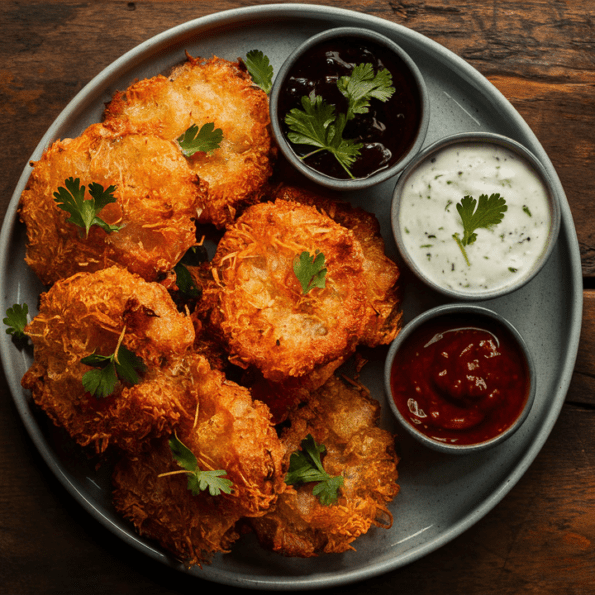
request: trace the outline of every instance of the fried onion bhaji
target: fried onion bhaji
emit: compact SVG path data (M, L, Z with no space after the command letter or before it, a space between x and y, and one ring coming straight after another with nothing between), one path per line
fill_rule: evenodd
M283 450L266 406L252 399L249 390L227 380L220 371L212 369L202 356L196 355L190 371L198 405L195 418L185 418L176 431L176 436L195 456L201 470L225 470L225 478L232 481L231 493L210 494L207 489L194 495L188 488L188 475L179 473L180 468L173 458L167 440L160 440L154 449L138 455L127 456L116 465L113 475L113 499L116 510L133 523L141 535L156 540L165 548L189 565L208 563L213 554L227 551L239 535L235 524L241 519L261 516L270 510L277 498L285 489L284 477L285 471L282 466Z
M208 183L208 199L199 218L199 223L212 223L220 229L235 219L237 210L246 205L259 202L272 171L272 147L267 93L255 86L241 62L233 62L216 57L206 59L187 55L187 61L174 69L169 76L160 75L132 83L125 91L117 92L105 109L105 121L121 119L138 124L149 124L158 128L161 136L168 140L175 140L194 124L200 128L210 122L224 134L219 148L210 153L199 151L189 158L190 165L200 178Z
M343 475L344 481L339 490L339 498L335 504L323 505L312 492L315 483L304 483L289 487L279 498L274 509L265 516L248 520L263 547L287 556L311 557L326 553L339 553L355 549L351 543L374 526L389 529L394 519L387 506L399 492L397 467L398 459L394 449L394 438L389 432L378 427L380 406L361 385L348 386L344 381L333 375L322 388L312 394L308 403L291 414L289 420L291 425L281 434L281 441L285 450L285 461L289 461L291 454L299 449L302 441L309 434L327 449L321 460L325 470L331 476Z
M150 281L156 280L159 275L170 270L196 241L196 218L205 201L205 186L192 170L176 144L117 121L108 125L92 124L79 137L55 141L34 164L31 175L20 201L20 217L27 227L27 245L26 262L46 286L81 271L90 272L118 264ZM85 186L85 200L90 199L89 184L98 183L105 189L114 184L116 202L108 204L98 213L106 223L122 226L121 230L108 233L96 225L92 225L86 238L84 229L69 222L70 215L56 204L53 196L68 178L79 179L81 186Z
M282 186L276 190L275 197L290 201L295 201L305 204L312 205L338 223L353 231L364 252L364 274L366 278L366 324L361 343L371 347L388 344L395 338L401 327L401 314L398 281L400 273L396 263L386 256L384 240L381 235L379 222L374 215L360 208L356 208L346 202L308 190L294 186Z
M211 306L209 323L221 336L230 353L229 360L241 368L255 367L267 381L292 386L299 386L312 390L318 388L339 365L353 353L363 333L362 327L366 310L366 292L363 271L363 252L353 233L310 206L288 201L278 200L250 206L224 234L211 261L214 281L203 293L203 300ZM294 270L294 263L305 250L312 256L318 251L324 254L326 271L325 288L316 287L304 294Z
M132 451L142 448L144 441L152 436L169 435L183 414L193 414L196 404L188 388L190 380L186 355L192 347L195 337L194 328L189 316L179 312L165 288L157 283L150 283L124 269L115 266L92 273L81 273L57 282L45 293L41 294L39 312L25 329L33 344L35 360L21 381L23 387L32 391L33 399L57 426L63 427L82 446L92 445L97 453L105 451L109 444ZM85 390L82 381L83 375L92 368L82 363L81 359L94 353L110 357L115 352L123 333L122 344L142 360L146 368L140 375L140 382L132 385L124 381L117 382L114 392L105 397L94 396Z

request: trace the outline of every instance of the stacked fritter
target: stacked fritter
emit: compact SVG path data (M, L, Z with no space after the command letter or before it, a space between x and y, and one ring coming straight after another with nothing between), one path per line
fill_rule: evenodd
M346 384L336 372L362 346L387 345L399 332L398 268L386 255L376 218L362 210L296 186L270 185L274 153L269 132L268 98L253 85L241 62L190 57L170 74L133 83L107 106L104 123L92 125L77 138L55 141L34 166L19 209L28 237L26 261L49 289L41 295L39 313L25 329L34 346L35 360L21 382L41 409L82 447L90 447L101 457L110 452L118 459L113 472L114 507L142 533L188 564L206 564L216 552L227 552L246 528L254 531L263 545L285 555L306 557L352 549L351 543L372 526L390 527L393 519L387 506L397 493L397 458L390 433L378 427L379 405L362 386ZM285 483L292 455L309 437L324 445L323 465L328 472L343 478L336 502L321 504L309 483L292 486ZM113 196L99 213L104 224L80 227L58 201L76 180L83 201L95 201L97 188L110 189ZM183 155L177 140L190 126L211 123L224 133L220 148ZM197 247L197 224L211 226L221 235L213 261L191 266L182 258ZM305 255L324 256L324 280L305 291L295 265ZM103 393L90 383L89 372L111 366L110 388ZM203 474L224 478L228 489L198 488ZM133 374L116 374L126 357L139 364ZM180 277L185 271L194 291L187 295ZM182 448L194 463L198 476L179 453Z
M26 261L46 286L80 271L95 271L117 263L151 281L170 270L196 241L196 217L206 200L206 186L192 170L176 145L172 142L122 123L92 125L77 138L60 140L53 143L36 163L21 198L20 216L27 226L27 250ZM101 211L101 217L107 224L120 227L119 231L111 233L98 226L92 226L87 234L71 222L69 214L58 206L54 196L69 178L77 180L85 192L85 200L91 200L89 193L90 185L95 183L106 189L113 185L116 201L106 205Z
M122 120L140 126L150 125L165 140L175 140L194 124L200 127L206 123L211 123L224 134L220 148L211 155L201 151L189 158L189 165L208 185L208 195L199 214L199 221L222 227L234 220L237 211L247 204L257 203L262 197L264 188L272 172L271 161L271 139L268 127L270 122L267 96L254 85L241 62L232 62L215 57L207 60L188 56L188 60L167 76L158 76L132 84L125 92L117 93L106 109L106 122Z

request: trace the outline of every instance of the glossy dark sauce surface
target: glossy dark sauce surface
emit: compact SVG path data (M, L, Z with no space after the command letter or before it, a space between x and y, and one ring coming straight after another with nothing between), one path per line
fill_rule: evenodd
M395 92L386 103L372 98L368 113L358 115L346 125L343 137L364 143L361 154L350 168L354 178L366 178L393 165L407 152L414 142L421 120L420 98L415 81L406 64L397 56L381 46L365 40L346 40L334 39L313 47L296 62L287 77L279 97L279 116L281 127L286 135L289 130L284 121L287 113L294 108L302 109L301 98L314 93L323 97L326 102L335 106L337 113L347 111L347 101L337 88L337 80L342 76L349 76L356 65L364 63L372 64L375 72L384 68L390 71ZM328 176L340 179L349 179L348 175L331 153L323 151L303 161L312 168ZM291 145L300 158L315 149L305 145Z

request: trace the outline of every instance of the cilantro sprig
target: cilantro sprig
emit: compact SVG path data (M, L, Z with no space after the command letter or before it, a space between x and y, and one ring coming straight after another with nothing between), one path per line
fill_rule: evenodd
M175 434L170 437L169 443L170 449L175 460L183 470L160 474L160 477L179 473L184 473L188 475L188 482L187 486L194 496L199 494L199 493L208 489L210 495L216 496L222 493L231 494L233 482L225 477L226 470L211 470L204 471L200 469L197 458L188 447L183 444Z
M335 114L335 107L325 101L321 96L312 95L301 97L302 110L295 108L291 109L286 116L285 121L289 128L288 140L295 144L312 146L317 148L300 158L304 160L321 151L330 151L350 177L354 177L349 169L360 154L360 150L364 145L353 140L343 138L343 132L347 121L346 114Z
M97 215L108 204L116 202L116 198L112 196L117 186L111 185L105 190L101 184L93 182L89 184L90 199L85 199L85 186L80 186L80 179L71 177L65 180L65 187L60 187L53 195L58 207L70 214L68 222L85 229L85 237L88 237L91 225L97 225L108 233L120 230L121 226L112 225L107 223Z
M251 77L254 84L261 88L266 94L269 94L272 88L273 68L267 56L261 50L252 50L247 53L245 61L244 62Z
M215 129L213 121L205 124L200 128L195 124L191 125L184 133L177 138L178 143L184 156L189 157L193 156L196 152L203 152L211 154L220 147L221 142L223 139L223 131L219 128Z
M208 258L205 247L201 245L197 245L191 247L174 267L174 271L176 275L176 284L181 294L187 298L196 298L201 295L201 291L195 282L187 266L197 266L206 261Z
M331 476L324 470L320 456L326 452L326 447L316 442L310 433L301 441L301 448L290 455L290 465L284 482L289 485L317 482L312 491L313 495L317 496L322 505L328 506L337 502L339 489L344 483L344 476Z
M354 67L350 75L340 77L337 82L338 89L348 101L347 113L336 112L336 107L314 93L301 98L302 109L293 108L286 114L285 121L289 129L288 139L291 143L316 147L313 151L300 158L304 160L321 151L329 151L336 159L350 177L354 178L350 168L360 154L363 144L353 139L347 139L343 136L346 125L359 114L368 113L371 99L376 99L385 103L396 91L392 85L392 75L387 69L381 69L375 74L372 64L361 64Z
M465 247L474 243L477 237L476 230L482 228L489 229L501 222L508 208L505 200L499 193L494 193L489 196L485 194L480 195L479 201L468 195L463 198L456 206L457 211L461 219L463 226L463 235L462 239L456 231L453 235L453 237L459 246L462 252L468 267L470 263Z
M81 363L95 368L88 371L82 377L83 388L91 394L99 398L103 398L112 394L119 379L134 385L138 383L140 379L137 371L145 371L145 365L141 359L121 344L124 334L125 328L121 336L117 347L113 354L106 356L94 353L81 359Z
M24 304L14 304L11 308L7 308L6 315L2 322L7 326L6 333L11 335L18 340L24 340L27 336L24 331L25 328L28 322L28 306L25 302Z
M326 283L327 268L325 266L325 258L322 252L316 250L313 256L307 251L302 252L295 260L293 264L293 270L301 285L303 294L307 294L313 287L324 288Z
M376 99L382 102L386 102L394 93L396 89L392 86L392 76L389 70L381 69L375 74L372 65L368 63L360 64L355 66L350 76L343 76L338 79L337 84L340 91L348 101L348 105L347 120L351 120L355 115L360 114L368 113L371 99Z

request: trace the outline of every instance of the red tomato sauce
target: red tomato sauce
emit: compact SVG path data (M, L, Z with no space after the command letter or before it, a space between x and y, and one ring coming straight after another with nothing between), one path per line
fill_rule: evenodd
M511 426L521 413L529 395L529 376L527 363L519 347L509 331L494 320L486 318L471 320L448 316L426 322L405 340L395 357L391 371L392 396L399 411L415 428L431 438L445 443L466 445L483 442L495 437Z

